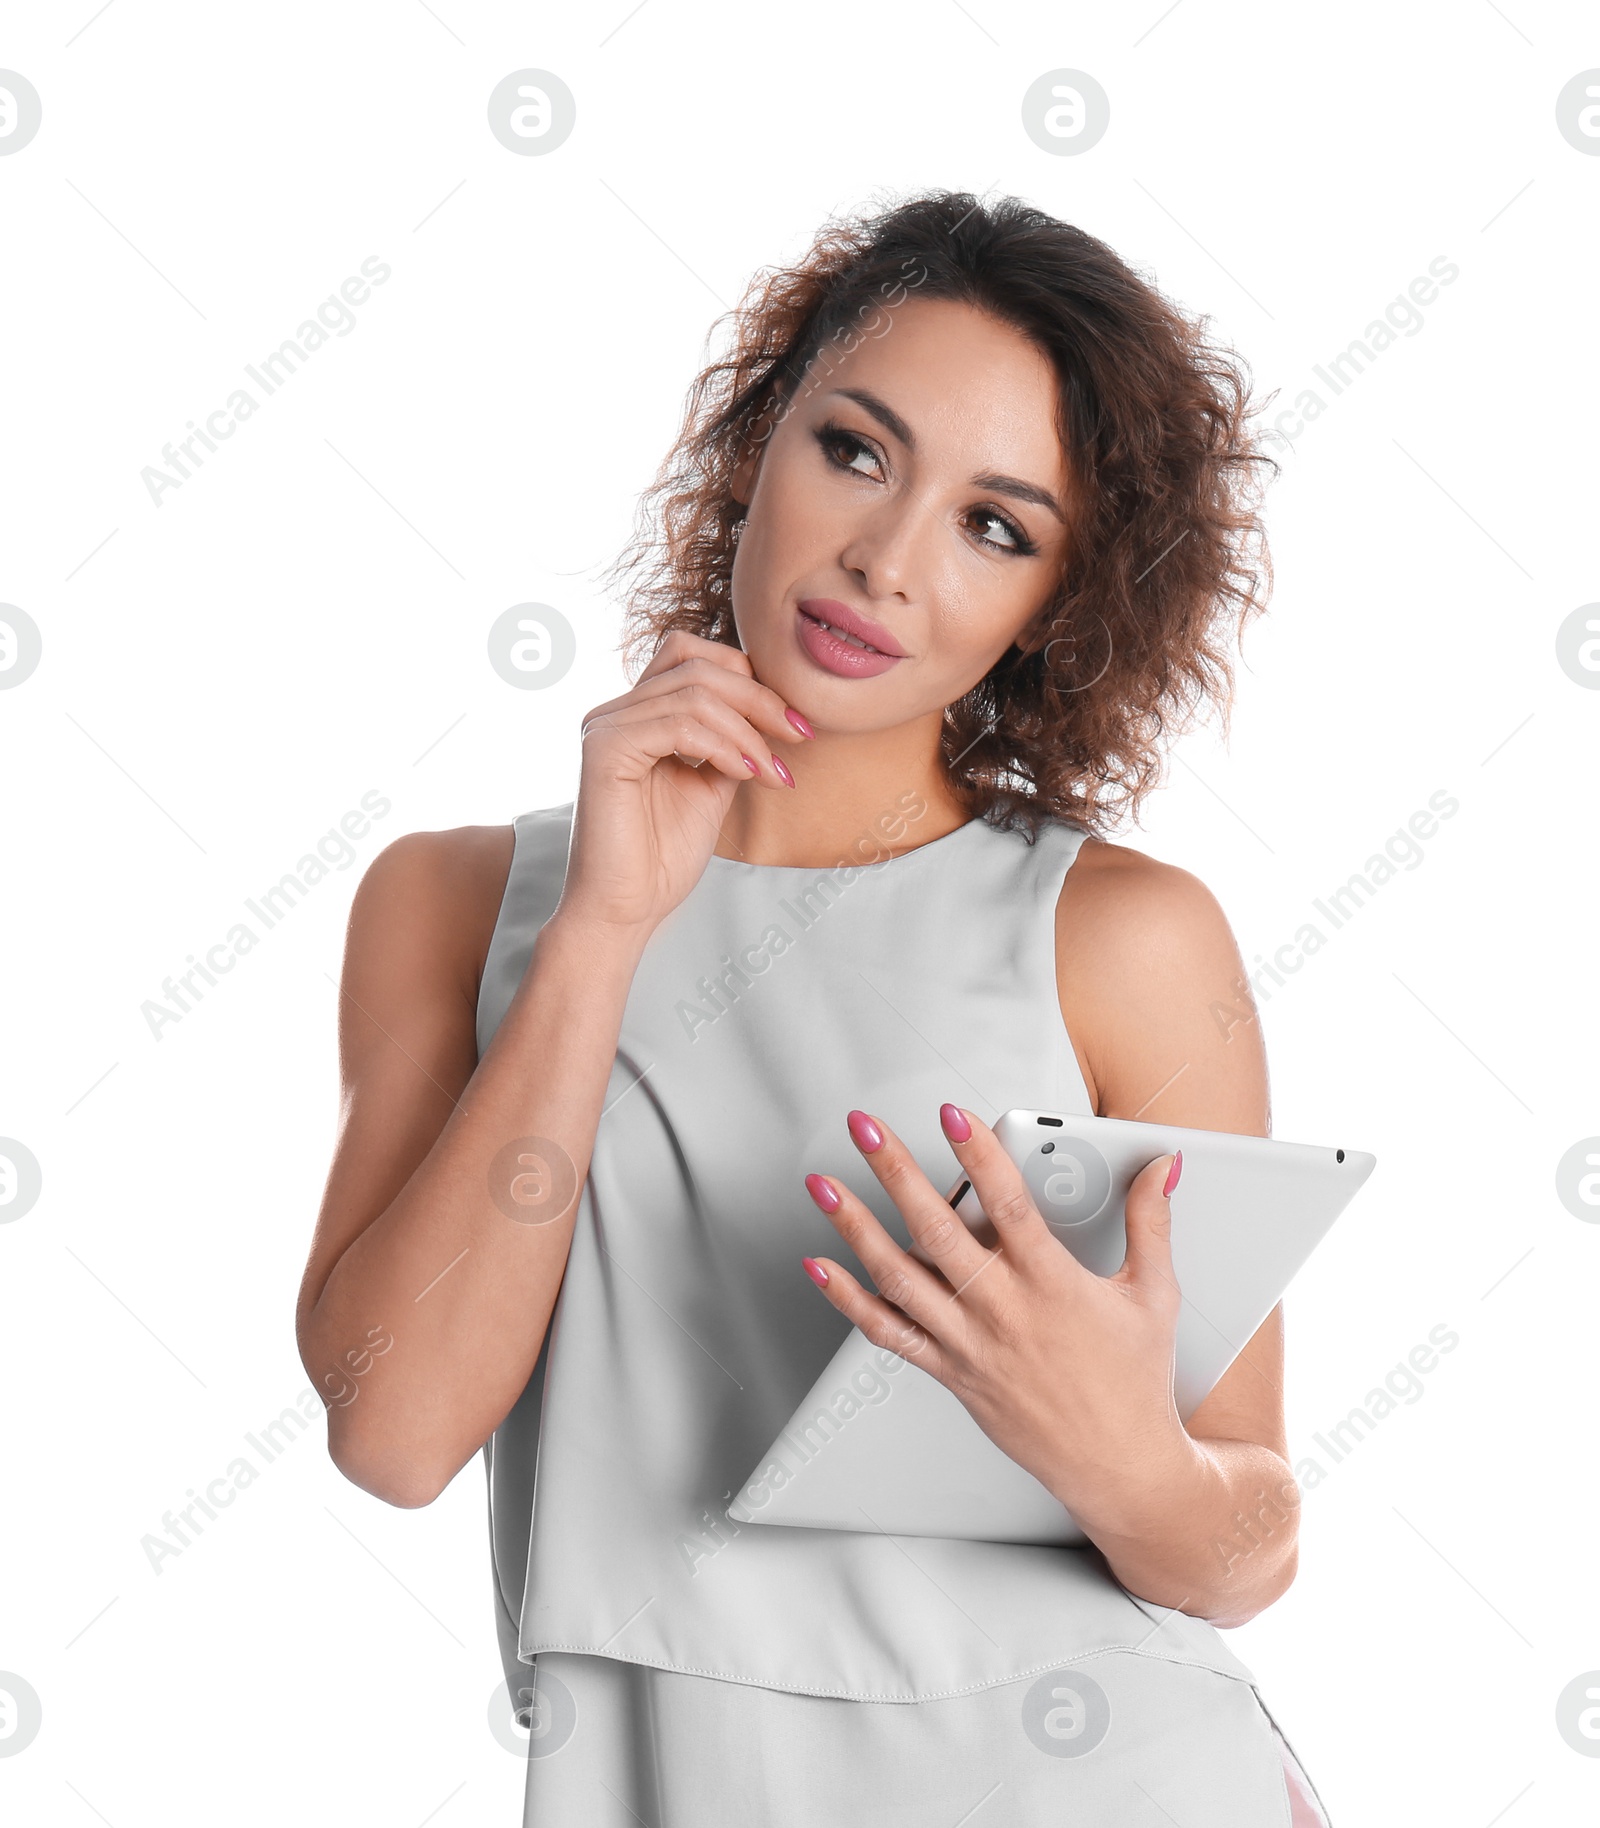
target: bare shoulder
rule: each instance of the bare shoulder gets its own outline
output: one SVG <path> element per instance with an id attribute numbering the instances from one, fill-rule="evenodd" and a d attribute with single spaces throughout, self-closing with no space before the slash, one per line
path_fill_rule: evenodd
<path id="1" fill-rule="evenodd" d="M 1219 948 L 1235 956 L 1233 937 L 1222 908 L 1206 884 L 1190 872 L 1130 847 L 1091 838 L 1085 840 L 1064 879 L 1058 906 L 1058 926 L 1071 925 L 1081 943 L 1092 934 L 1139 957 L 1142 968 L 1182 953 L 1185 963 L 1193 964 L 1195 952 Z"/>
<path id="2" fill-rule="evenodd" d="M 373 860 L 362 877 L 351 906 L 346 969 L 374 970 L 387 979 L 420 965 L 436 982 L 441 970 L 458 983 L 463 992 L 474 1000 L 511 867 L 516 833 L 512 825 L 477 825 L 405 834 L 389 843 Z"/>
<path id="3" fill-rule="evenodd" d="M 1057 976 L 1062 1012 L 1098 1113 L 1260 1135 L 1268 1131 L 1266 1063 L 1256 1010 L 1239 948 L 1223 908 L 1207 885 L 1191 872 L 1120 844 L 1086 838 L 1065 877 L 1057 907 Z"/>
<path id="4" fill-rule="evenodd" d="M 373 857 L 357 886 L 348 921 L 338 1007 L 341 1107 L 338 1137 L 299 1299 L 297 1324 L 302 1324 L 344 1250 L 396 1195 L 433 1144 L 478 1063 L 475 1029 L 477 989 L 513 854 L 514 827 L 476 826 L 401 835 Z"/>

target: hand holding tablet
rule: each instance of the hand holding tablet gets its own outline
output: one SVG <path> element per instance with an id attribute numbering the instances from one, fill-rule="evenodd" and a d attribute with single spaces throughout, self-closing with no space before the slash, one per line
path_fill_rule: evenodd
<path id="1" fill-rule="evenodd" d="M 995 1210 L 986 1216 L 970 1182 L 951 1197 L 966 1226 L 955 1234 L 937 1220 L 950 1209 L 909 1159 L 881 1172 L 915 1240 L 908 1256 L 854 1197 L 841 1230 L 884 1294 L 851 1288 L 848 1309 L 858 1323 L 729 1506 L 735 1521 L 1073 1545 L 1087 1540 L 1063 1504 L 1023 1464 L 1041 1430 L 1055 1443 L 1081 1432 L 1085 1455 L 1115 1451 L 1110 1413 L 1095 1414 L 1094 1386 L 1114 1387 L 1120 1410 L 1173 1402 L 1185 1421 L 1214 1387 L 1375 1165 L 1370 1154 L 1211 1131 L 1039 1111 L 1008 1111 L 992 1132 L 1009 1161 L 977 1167 L 989 1145 L 965 1151 Z M 1096 1375 L 1070 1390 L 1057 1373 L 1067 1354 L 1060 1325 L 1028 1322 L 1028 1315 L 1074 1316 L 1094 1345 Z M 1181 1175 L 1172 1196 L 1170 1247 L 1148 1223 L 1160 1187 L 1133 1186 L 1147 1167 L 1182 1151 Z M 983 1365 L 1037 1395 L 1037 1403 L 998 1402 L 983 1382 Z M 873 1121 L 854 1113 L 851 1130 L 869 1155 L 884 1141 Z M 819 1205 L 840 1197 L 834 1183 L 812 1176 Z M 1134 1257 L 1126 1266 L 1130 1190 L 1134 1192 Z M 1083 1279 L 1083 1270 L 1114 1283 L 1126 1301 Z M 1076 1267 L 1050 1254 L 1058 1240 Z"/>

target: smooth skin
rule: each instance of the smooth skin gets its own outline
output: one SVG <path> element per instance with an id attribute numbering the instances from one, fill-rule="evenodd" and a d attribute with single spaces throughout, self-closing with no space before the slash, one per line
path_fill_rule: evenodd
<path id="1" fill-rule="evenodd" d="M 911 788 L 926 806 L 900 849 L 934 841 L 965 822 L 938 760 L 942 715 L 1030 626 L 1051 592 L 1072 535 L 1073 481 L 1055 422 L 1056 381 L 1048 360 L 1018 332 L 968 305 L 912 297 L 795 399 L 734 481 L 748 514 L 732 574 L 739 647 L 670 634 L 632 690 L 586 713 L 571 858 L 564 892 L 489 1050 L 475 1059 L 476 994 L 513 851 L 510 827 L 413 834 L 390 845 L 366 871 L 351 910 L 341 1001 L 342 1112 L 338 1143 L 301 1291 L 297 1327 L 306 1369 L 331 1391 L 374 1324 L 395 1340 L 329 1417 L 330 1453 L 351 1480 L 396 1504 L 429 1503 L 498 1426 L 527 1382 L 555 1304 L 578 1203 L 538 1227 L 508 1222 L 490 1196 L 486 1169 L 506 1140 L 533 1134 L 556 1140 L 583 1185 L 631 979 L 651 932 L 692 889 L 713 853 L 754 863 L 829 868 Z M 823 1258 L 827 1287 L 813 1287 L 797 1258 L 795 1299 L 828 1300 L 883 1344 L 888 1327 L 924 1342 L 911 1359 L 954 1389 L 988 1433 L 1068 1504 L 1131 1593 L 1227 1626 L 1245 1622 L 1285 1591 L 1295 1572 L 1298 1496 L 1285 1454 L 1282 1313 L 1276 1309 L 1185 1427 L 1171 1402 L 1177 1300 L 1167 1248 L 1169 1155 L 1149 1164 L 1129 1197 L 1130 1261 L 1117 1278 L 1091 1278 L 1053 1240 L 988 1128 L 968 1113 L 970 1140 L 952 1141 L 952 1172 L 970 1174 L 993 1224 L 974 1238 L 879 1118 L 882 1146 L 864 1152 L 924 1254 L 904 1253 L 844 1186 L 833 1220 L 856 1263 Z M 1125 847 L 1087 839 L 1065 879 L 1057 907 L 1057 1001 L 1097 1114 L 1264 1136 L 1270 1132 L 1266 1061 L 1237 946 L 1216 900 L 1196 877 Z M 873 679 L 841 679 L 815 664 L 795 635 L 798 601 L 834 597 L 889 629 L 907 656 Z"/>

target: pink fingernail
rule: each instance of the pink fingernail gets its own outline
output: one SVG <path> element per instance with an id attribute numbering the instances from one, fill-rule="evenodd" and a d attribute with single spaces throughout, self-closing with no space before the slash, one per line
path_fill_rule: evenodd
<path id="1" fill-rule="evenodd" d="M 825 1212 L 831 1213 L 839 1208 L 841 1202 L 838 1194 L 824 1177 L 814 1173 L 806 1176 L 804 1184 L 816 1204 Z"/>
<path id="2" fill-rule="evenodd" d="M 829 1279 L 826 1271 L 816 1262 L 808 1257 L 802 1259 L 808 1274 L 819 1287 L 827 1286 Z"/>
<path id="3" fill-rule="evenodd" d="M 773 760 L 773 766 L 780 779 L 792 788 L 796 784 L 794 778 L 785 764 L 781 757 L 774 755 Z"/>
<path id="4" fill-rule="evenodd" d="M 858 1110 L 852 1110 L 847 1117 L 848 1127 L 853 1140 L 864 1153 L 873 1153 L 883 1146 L 884 1138 L 879 1127 L 870 1116 Z"/>
<path id="5" fill-rule="evenodd" d="M 964 1142 L 970 1139 L 972 1133 L 970 1123 L 961 1109 L 952 1104 L 946 1103 L 940 1107 L 940 1117 L 942 1128 L 949 1139 L 956 1142 Z"/>
<path id="6" fill-rule="evenodd" d="M 758 764 L 747 754 L 741 753 L 741 758 L 746 764 L 752 775 L 758 775 L 759 771 Z"/>
<path id="7" fill-rule="evenodd" d="M 1176 1152 L 1163 1189 L 1163 1196 L 1169 1198 L 1179 1182 L 1182 1169 L 1182 1149 Z"/>
<path id="8" fill-rule="evenodd" d="M 785 711 L 786 718 L 802 737 L 809 739 L 814 739 L 816 733 L 805 717 L 792 707 Z"/>

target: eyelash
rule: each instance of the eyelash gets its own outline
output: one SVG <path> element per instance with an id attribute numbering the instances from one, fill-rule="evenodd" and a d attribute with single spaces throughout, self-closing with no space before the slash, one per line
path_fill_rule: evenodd
<path id="1" fill-rule="evenodd" d="M 985 505 L 973 511 L 1003 525 L 1015 543 L 1008 547 L 981 535 L 972 536 L 981 544 L 991 550 L 1017 556 L 1034 556 L 1039 549 L 1015 521 L 995 508 Z M 846 445 L 875 456 L 871 446 L 863 439 L 834 421 L 829 421 L 816 428 L 815 435 L 828 460 L 838 468 L 856 474 L 848 463 L 841 463 L 833 454 L 835 447 Z"/>

